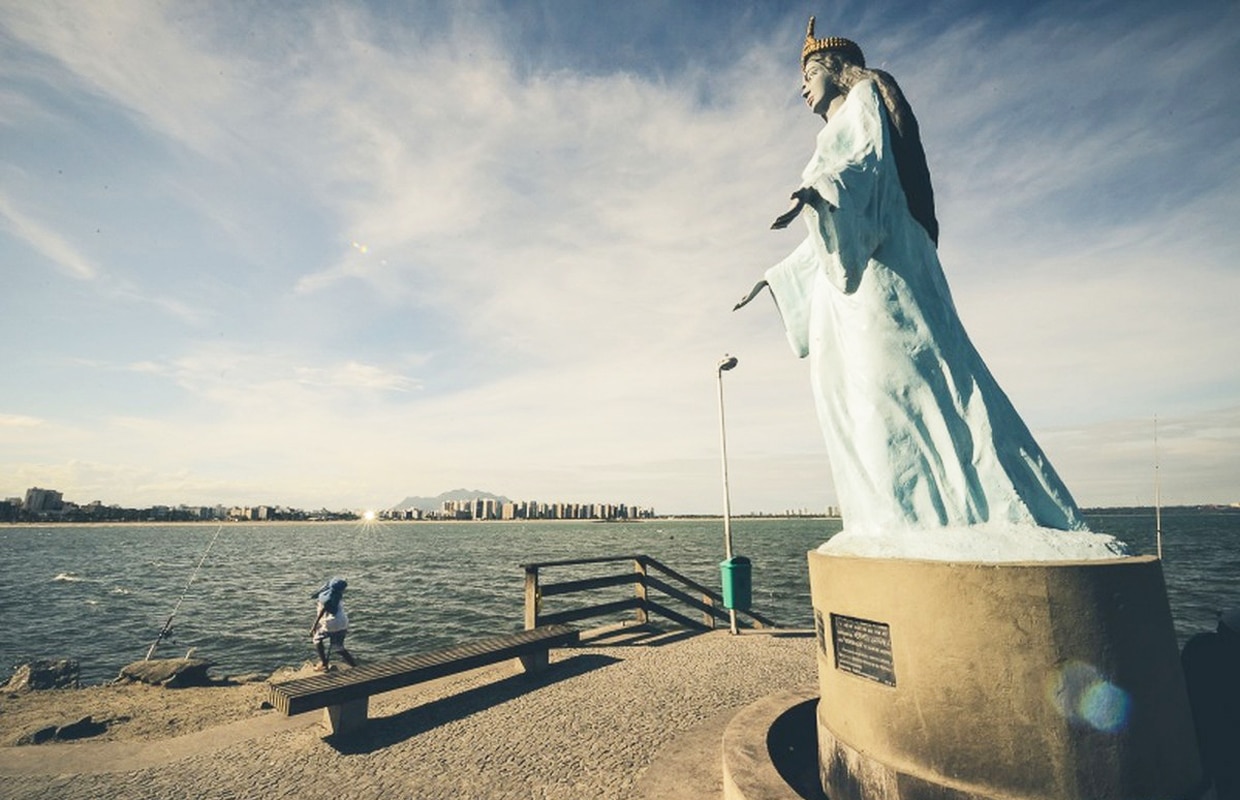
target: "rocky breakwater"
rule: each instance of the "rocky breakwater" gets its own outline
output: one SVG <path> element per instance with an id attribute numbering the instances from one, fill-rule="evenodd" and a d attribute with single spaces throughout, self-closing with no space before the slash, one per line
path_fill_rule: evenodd
<path id="1" fill-rule="evenodd" d="M 17 746 L 81 740 L 89 738 L 114 739 L 121 729 L 158 727 L 167 734 L 175 734 L 186 727 L 197 728 L 196 718 L 219 703 L 204 698 L 201 693 L 220 691 L 214 687 L 234 686 L 262 680 L 264 676 L 244 676 L 237 678 L 218 678 L 211 675 L 212 661 L 191 657 L 133 662 L 125 667 L 111 684 L 85 687 L 81 686 L 79 662 L 75 659 L 41 660 L 19 665 L 7 682 L 0 686 L 0 729 L 5 733 L 0 745 Z M 258 702 L 245 702 L 233 717 L 254 713 Z M 163 694 L 163 690 L 174 690 L 153 703 L 142 695 Z M 138 719 L 137 707 L 156 710 L 145 714 L 146 719 Z M 212 710 L 212 716 L 225 712 Z"/>

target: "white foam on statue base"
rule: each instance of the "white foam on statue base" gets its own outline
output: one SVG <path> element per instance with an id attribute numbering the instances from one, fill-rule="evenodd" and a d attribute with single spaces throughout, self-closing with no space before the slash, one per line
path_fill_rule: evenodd
<path id="1" fill-rule="evenodd" d="M 1113 536 L 1084 530 L 1067 531 L 1028 525 L 990 523 L 969 526 L 938 528 L 913 528 L 876 531 L 845 529 L 820 546 L 818 552 L 826 555 L 990 563 L 1009 563 L 1013 562 L 1099 560 L 1123 558 L 1130 555 L 1126 544 Z"/>

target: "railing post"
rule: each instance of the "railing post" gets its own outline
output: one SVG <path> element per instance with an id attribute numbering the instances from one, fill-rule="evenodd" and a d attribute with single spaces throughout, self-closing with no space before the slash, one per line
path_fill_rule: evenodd
<path id="1" fill-rule="evenodd" d="M 537 627 L 541 601 L 539 589 L 538 566 L 525 566 L 525 596 L 524 615 L 525 629 L 529 630 Z"/>
<path id="2" fill-rule="evenodd" d="M 716 619 L 714 613 L 709 610 L 703 612 L 704 619 L 707 626 L 710 630 L 714 630 L 716 626 Z M 713 598 L 708 594 L 702 594 L 702 600 L 704 604 L 713 609 L 714 603 Z"/>
<path id="3" fill-rule="evenodd" d="M 639 604 L 635 614 L 636 620 L 638 624 L 646 624 L 648 621 L 647 600 L 647 586 L 646 582 L 647 574 L 646 562 L 640 557 L 634 560 L 634 568 L 639 577 L 635 584 L 635 594 Z"/>

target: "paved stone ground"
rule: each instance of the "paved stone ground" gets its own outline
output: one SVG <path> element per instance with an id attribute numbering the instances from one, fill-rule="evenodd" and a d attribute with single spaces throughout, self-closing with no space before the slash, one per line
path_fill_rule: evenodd
<path id="1" fill-rule="evenodd" d="M 366 732 L 344 741 L 331 741 L 317 724 L 281 728 L 261 716 L 248 738 L 220 728 L 217 746 L 177 747 L 174 740 L 144 752 L 145 768 L 106 772 L 107 742 L 85 752 L 79 767 L 59 774 L 16 774 L 0 761 L 0 797 L 98 800 L 148 798 L 267 799 L 478 798 L 557 800 L 628 798 L 637 794 L 643 773 L 683 734 L 776 691 L 814 688 L 816 677 L 812 637 L 757 633 L 733 637 L 722 631 L 695 635 L 672 633 L 644 638 L 630 629 L 622 636 L 552 653 L 552 669 L 540 676 L 516 675 L 504 664 L 371 698 L 371 721 Z M 49 755 L 49 768 L 64 770 L 63 761 Z"/>

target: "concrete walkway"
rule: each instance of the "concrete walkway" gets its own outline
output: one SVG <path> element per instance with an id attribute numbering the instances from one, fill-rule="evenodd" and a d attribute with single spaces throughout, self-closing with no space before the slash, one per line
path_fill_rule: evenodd
<path id="1" fill-rule="evenodd" d="M 325 739 L 317 713 L 288 718 L 268 714 L 183 737 L 148 743 L 84 743 L 0 749 L 0 795 L 7 798 L 284 798 L 523 798 L 558 799 L 651 797 L 718 798 L 721 777 L 719 745 L 724 727 L 737 710 L 775 691 L 813 689 L 816 678 L 812 639 L 802 634 L 648 633 L 628 628 L 623 634 L 592 640 L 586 646 L 553 652 L 553 668 L 540 676 L 514 675 L 508 665 L 498 665 L 371 698 L 371 723 L 362 734 L 340 742 Z"/>

